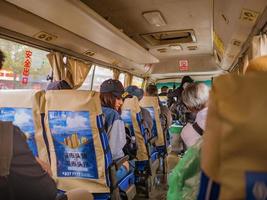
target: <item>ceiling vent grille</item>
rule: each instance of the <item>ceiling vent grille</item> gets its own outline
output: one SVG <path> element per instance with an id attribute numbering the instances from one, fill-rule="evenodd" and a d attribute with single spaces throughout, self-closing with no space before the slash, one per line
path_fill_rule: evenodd
<path id="1" fill-rule="evenodd" d="M 91 51 L 92 50 L 88 50 L 83 53 L 83 54 L 87 56 L 91 57 L 95 55 L 95 52 Z"/>
<path id="2" fill-rule="evenodd" d="M 259 15 L 259 13 L 255 11 L 244 9 L 242 9 L 240 19 L 243 21 L 248 22 L 255 23 Z"/>
<path id="3" fill-rule="evenodd" d="M 188 46 L 187 49 L 191 51 L 197 50 L 197 46 Z"/>
<path id="4" fill-rule="evenodd" d="M 172 31 L 158 32 L 154 33 L 142 34 L 141 37 L 151 45 L 154 46 L 170 44 L 177 44 L 192 43 L 196 42 L 196 39 L 194 31 L 191 29 L 189 30 L 180 30 Z"/>
<path id="5" fill-rule="evenodd" d="M 47 33 L 43 31 L 40 32 L 34 35 L 34 37 L 40 40 L 46 41 L 47 42 L 51 42 L 55 40 L 56 38 L 57 40 L 57 36 Z"/>

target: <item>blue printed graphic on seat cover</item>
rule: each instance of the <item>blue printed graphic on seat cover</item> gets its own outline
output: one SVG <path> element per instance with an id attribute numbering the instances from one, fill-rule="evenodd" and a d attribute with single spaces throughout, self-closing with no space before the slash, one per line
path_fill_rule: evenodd
<path id="1" fill-rule="evenodd" d="M 155 116 L 155 112 L 153 107 L 145 107 L 150 113 L 151 116 L 153 121 L 152 131 L 152 135 L 155 136 L 157 136 L 158 135 L 157 130 Z"/>
<path id="2" fill-rule="evenodd" d="M 83 178 L 98 179 L 98 175 L 95 151 L 93 137 L 90 123 L 89 112 L 83 111 L 78 112 L 64 111 L 49 111 L 48 113 L 49 125 L 55 148 L 55 151 L 57 159 L 57 177 L 72 177 Z"/>
<path id="3" fill-rule="evenodd" d="M 123 110 L 121 116 L 121 117 L 125 124 L 125 126 L 130 132 L 131 136 L 134 136 L 134 131 L 133 124 L 131 116 L 131 111 L 129 110 Z"/>
<path id="4" fill-rule="evenodd" d="M 267 172 L 263 173 L 264 172 L 247 172 L 246 175 L 246 199 L 249 200 L 266 200 L 267 198 Z"/>
<path id="5" fill-rule="evenodd" d="M 25 135 L 27 139 L 27 143 L 29 147 L 33 153 L 34 156 L 38 156 L 38 152 L 36 142 L 34 137 L 35 135 L 35 131 L 34 127 L 32 109 L 30 108 L 0 108 L 0 121 L 12 121 L 14 125 L 18 126 Z"/>

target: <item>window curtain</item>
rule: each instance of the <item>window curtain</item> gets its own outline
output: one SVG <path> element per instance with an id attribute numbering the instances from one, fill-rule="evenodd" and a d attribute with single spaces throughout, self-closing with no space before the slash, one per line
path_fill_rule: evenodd
<path id="1" fill-rule="evenodd" d="M 63 62 L 63 55 L 59 52 L 52 52 L 48 54 L 47 57 L 51 66 L 53 75 L 53 81 L 57 81 L 62 80 L 65 78 L 65 64 Z"/>
<path id="2" fill-rule="evenodd" d="M 267 35 L 265 34 L 260 34 L 262 35 L 255 36 L 253 37 L 252 42 L 252 59 L 256 58 L 257 57 L 267 55 Z"/>
<path id="3" fill-rule="evenodd" d="M 47 55 L 48 59 L 52 68 L 53 74 L 53 81 L 58 81 L 63 80 L 67 81 L 70 86 L 74 89 L 79 88 L 82 84 L 86 78 L 89 72 L 92 65 L 92 63 L 88 64 L 82 61 L 71 58 L 67 58 L 67 63 L 66 65 L 63 61 L 63 55 L 59 52 L 52 52 Z"/>
<path id="4" fill-rule="evenodd" d="M 114 68 L 113 69 L 113 79 L 118 80 L 119 79 L 120 71 L 118 69 Z"/>
<path id="5" fill-rule="evenodd" d="M 249 58 L 248 54 L 246 54 L 243 59 L 243 63 L 242 72 L 243 76 L 246 72 L 247 68 L 249 64 Z"/>
<path id="6" fill-rule="evenodd" d="M 149 81 L 149 77 L 145 77 L 142 84 L 142 88 L 145 90 L 147 86 Z"/>
<path id="7" fill-rule="evenodd" d="M 71 58 L 68 58 L 67 61 L 67 66 L 66 81 L 71 84 L 71 85 L 74 89 L 78 88 L 82 85 L 88 74 L 91 68 L 92 64 L 93 63 L 89 63 L 89 64 L 82 61 Z"/>
<path id="8" fill-rule="evenodd" d="M 131 85 L 132 81 L 133 75 L 132 75 L 128 73 L 125 74 L 124 86 L 125 88 Z"/>

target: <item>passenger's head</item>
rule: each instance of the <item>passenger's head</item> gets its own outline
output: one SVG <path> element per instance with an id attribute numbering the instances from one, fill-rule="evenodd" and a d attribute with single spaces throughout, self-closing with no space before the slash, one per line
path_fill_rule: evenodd
<path id="1" fill-rule="evenodd" d="M 208 106 L 207 105 L 209 96 L 209 88 L 203 83 L 191 83 L 185 88 L 182 94 L 182 99 L 184 103 L 190 111 L 195 112 L 197 112 Z"/>
<path id="2" fill-rule="evenodd" d="M 144 93 L 143 89 L 139 88 L 136 86 L 131 85 L 133 86 L 128 86 L 125 90 L 125 92 L 129 94 L 131 96 L 135 96 L 137 97 L 139 101 L 143 98 Z"/>
<path id="3" fill-rule="evenodd" d="M 5 61 L 5 57 L 4 53 L 0 50 L 0 71 L 2 69 L 4 61 Z"/>
<path id="4" fill-rule="evenodd" d="M 146 96 L 158 96 L 158 90 L 156 86 L 157 85 L 151 84 L 149 84 L 146 88 L 145 93 L 146 91 Z"/>
<path id="5" fill-rule="evenodd" d="M 187 86 L 188 84 L 189 86 L 189 84 L 194 82 L 194 80 L 189 76 L 184 76 L 182 79 L 181 84 L 180 88 L 181 86 L 184 90 Z"/>
<path id="6" fill-rule="evenodd" d="M 66 82 L 68 81 L 62 80 L 58 81 L 51 82 L 49 83 L 46 90 L 61 90 L 72 89 L 71 86 Z"/>
<path id="7" fill-rule="evenodd" d="M 246 73 L 255 72 L 267 72 L 267 56 L 260 56 L 262 57 L 258 57 L 250 61 L 248 66 L 246 70 Z"/>
<path id="8" fill-rule="evenodd" d="M 169 88 L 166 86 L 162 86 L 161 89 L 161 93 L 167 93 Z"/>
<path id="9" fill-rule="evenodd" d="M 114 109 L 118 111 L 119 112 L 121 112 L 121 107 L 123 103 L 122 96 L 124 92 L 124 88 L 122 84 L 119 80 L 112 79 L 108 79 L 103 82 L 100 87 L 100 95 L 101 105 L 105 107 L 109 107 Z"/>

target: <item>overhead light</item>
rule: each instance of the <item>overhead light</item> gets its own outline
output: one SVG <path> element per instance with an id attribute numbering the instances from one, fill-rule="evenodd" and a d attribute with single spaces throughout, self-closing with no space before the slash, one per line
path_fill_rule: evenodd
<path id="1" fill-rule="evenodd" d="M 180 51 L 182 50 L 182 47 L 179 45 L 169 45 L 170 49 Z"/>
<path id="2" fill-rule="evenodd" d="M 149 11 L 142 13 L 143 16 L 147 21 L 149 23 L 152 25 L 154 25 L 158 27 L 166 25 L 166 22 L 163 17 L 161 13 L 159 12 L 161 11 Z"/>

